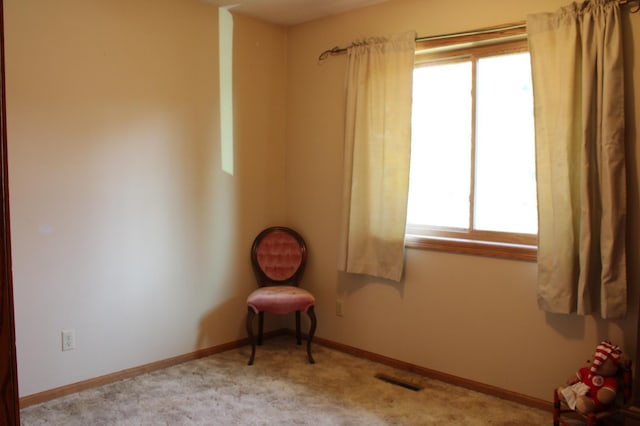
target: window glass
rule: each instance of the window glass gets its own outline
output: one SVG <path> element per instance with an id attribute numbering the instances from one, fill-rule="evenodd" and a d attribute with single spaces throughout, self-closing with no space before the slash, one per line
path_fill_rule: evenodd
<path id="1" fill-rule="evenodd" d="M 529 56 L 528 52 L 480 58 L 477 65 L 476 95 L 477 109 L 475 181 L 475 205 L 474 228 L 481 230 L 536 234 L 537 230 L 533 103 Z"/>
<path id="2" fill-rule="evenodd" d="M 469 224 L 469 194 L 471 147 L 471 101 L 472 69 L 470 61 L 423 66 L 414 70 L 414 89 L 412 123 L 412 138 L 410 176 L 410 190 L 407 222 L 414 224 L 467 229 Z"/>

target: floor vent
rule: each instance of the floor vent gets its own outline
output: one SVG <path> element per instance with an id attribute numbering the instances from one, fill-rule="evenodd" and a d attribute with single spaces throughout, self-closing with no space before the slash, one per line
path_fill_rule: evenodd
<path id="1" fill-rule="evenodd" d="M 422 387 L 419 386 L 388 375 L 379 373 L 374 376 L 378 379 L 394 385 L 400 386 L 402 387 L 416 392 L 422 390 Z"/>

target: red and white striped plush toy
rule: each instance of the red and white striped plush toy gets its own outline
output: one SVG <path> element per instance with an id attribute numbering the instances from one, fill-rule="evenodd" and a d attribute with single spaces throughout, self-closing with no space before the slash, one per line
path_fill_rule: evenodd
<path id="1" fill-rule="evenodd" d="M 621 348 L 604 339 L 596 348 L 590 367 L 584 367 L 579 369 L 575 376 L 568 381 L 566 386 L 558 387 L 558 396 L 567 403 L 569 407 L 583 414 L 600 411 L 604 409 L 615 400 L 618 387 L 618 382 L 616 375 L 622 355 Z"/>

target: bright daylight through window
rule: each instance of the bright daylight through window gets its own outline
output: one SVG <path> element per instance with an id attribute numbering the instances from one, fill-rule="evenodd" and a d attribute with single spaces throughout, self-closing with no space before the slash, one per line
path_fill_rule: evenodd
<path id="1" fill-rule="evenodd" d="M 436 49 L 438 54 L 417 54 L 414 79 L 410 184 L 407 223 L 407 245 L 506 257 L 534 259 L 537 231 L 533 104 L 529 54 L 526 50 L 526 40 L 508 43 L 472 46 L 466 43 L 464 49 Z"/>

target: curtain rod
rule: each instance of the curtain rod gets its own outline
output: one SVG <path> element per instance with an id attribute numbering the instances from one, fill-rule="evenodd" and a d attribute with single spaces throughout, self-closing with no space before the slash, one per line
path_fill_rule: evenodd
<path id="1" fill-rule="evenodd" d="M 416 37 L 416 42 L 423 42 L 427 41 L 440 40 L 457 37 L 471 36 L 495 33 L 524 28 L 526 27 L 526 23 L 519 23 L 517 24 L 511 24 L 503 26 L 479 30 L 438 35 L 430 36 Z M 318 60 L 322 61 L 331 56 L 342 54 L 347 52 L 349 48 L 356 44 L 352 44 L 347 47 L 340 47 L 336 46 L 321 53 Z M 630 0 L 633 1 L 640 1 L 640 0 Z"/>
<path id="2" fill-rule="evenodd" d="M 479 30 L 469 31 L 430 36 L 416 37 L 416 42 L 421 42 L 438 40 L 442 40 L 450 38 L 470 36 L 480 35 L 503 32 L 506 31 L 526 28 L 526 23 L 510 24 L 503 26 Z M 347 52 L 349 48 L 355 45 L 353 42 L 352 44 L 346 47 L 342 47 L 336 46 L 321 53 L 318 58 L 318 61 L 322 61 L 331 56 L 343 54 Z M 620 5 L 635 4 L 634 8 L 629 10 L 631 14 L 640 11 L 640 0 L 618 0 Z M 590 0 L 584 0 L 583 5 L 587 3 Z"/>

